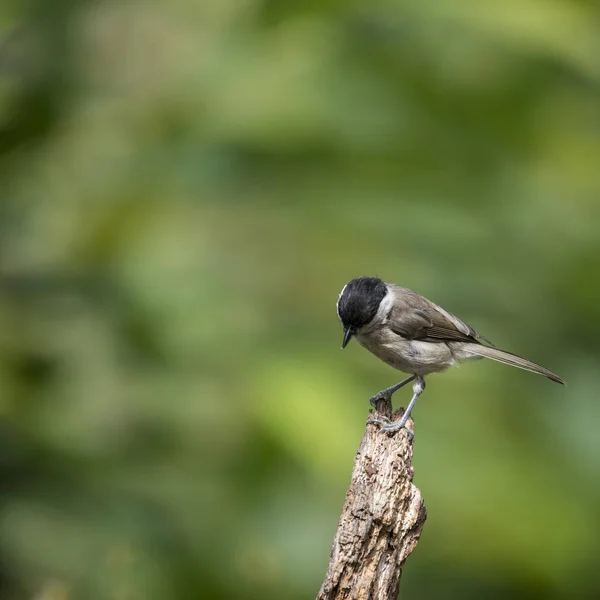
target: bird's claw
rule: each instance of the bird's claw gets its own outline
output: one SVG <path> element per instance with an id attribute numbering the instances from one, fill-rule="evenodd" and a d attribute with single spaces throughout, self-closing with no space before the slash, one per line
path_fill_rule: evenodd
<path id="1" fill-rule="evenodd" d="M 369 421 L 374 424 L 380 425 L 379 433 L 394 433 L 404 428 L 411 442 L 414 438 L 414 432 L 406 427 L 406 424 L 399 421 L 394 422 L 387 417 L 383 416 L 377 417 L 379 418 Z"/>
<path id="2" fill-rule="evenodd" d="M 384 427 L 389 427 L 392 423 L 391 419 L 387 417 L 380 415 L 378 418 L 370 420 L 370 423 L 380 425 L 381 427 L 380 432 Z"/>
<path id="3" fill-rule="evenodd" d="M 391 406 L 391 394 L 384 392 L 386 391 L 381 391 L 376 394 L 369 399 L 371 406 L 376 409 L 378 408 L 378 402 L 383 401 Z"/>

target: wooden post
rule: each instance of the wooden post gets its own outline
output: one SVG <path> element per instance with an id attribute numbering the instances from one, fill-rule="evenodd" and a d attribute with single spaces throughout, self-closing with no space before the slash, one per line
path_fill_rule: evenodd
<path id="1" fill-rule="evenodd" d="M 405 561 L 418 542 L 426 516 L 426 511 L 420 491 L 413 484 L 413 469 L 411 465 L 413 444 L 408 432 L 404 429 L 392 434 L 379 433 L 379 427 L 371 422 L 370 417 L 355 459 L 353 472 L 331 551 L 330 560 L 325 579 L 316 600 L 395 600 L 398 595 L 401 573 Z M 390 408 L 381 402 L 379 408 L 385 414 L 390 414 Z M 403 408 L 394 414 L 395 420 L 402 416 Z M 413 421 L 409 419 L 407 426 L 413 429 Z"/>

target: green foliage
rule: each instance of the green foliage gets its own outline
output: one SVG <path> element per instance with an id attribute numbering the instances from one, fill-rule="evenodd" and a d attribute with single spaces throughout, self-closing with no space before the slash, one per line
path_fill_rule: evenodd
<path id="1" fill-rule="evenodd" d="M 0 526 L 0 594 L 3 599 L 302 599 L 314 596 L 322 580 L 339 511 L 372 394 L 402 377 L 353 344 L 342 354 L 334 301 L 351 277 L 370 273 L 413 288 L 461 316 L 502 348 L 524 354 L 564 376 L 568 387 L 484 361 L 431 379 L 416 411 L 415 472 L 430 512 L 422 540 L 404 572 L 405 598 L 597 598 L 600 588 L 597 570 L 600 487 L 599 403 L 600 313 L 600 70 L 598 46 L 600 31 L 594 2 L 558 0 L 418 2 L 278 2 L 254 0 L 119 2 L 107 0 L 22 3 L 10 0 L 0 8 L 0 480 L 3 486 Z"/>

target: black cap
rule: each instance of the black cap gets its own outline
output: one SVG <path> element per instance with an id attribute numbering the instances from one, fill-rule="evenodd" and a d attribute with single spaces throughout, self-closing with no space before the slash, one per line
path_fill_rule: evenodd
<path id="1" fill-rule="evenodd" d="M 381 302 L 388 292 L 386 284 L 381 279 L 372 277 L 359 277 L 350 281 L 344 288 L 338 300 L 337 311 L 345 332 L 342 348 L 347 345 L 357 329 L 371 322 L 377 313 Z"/>

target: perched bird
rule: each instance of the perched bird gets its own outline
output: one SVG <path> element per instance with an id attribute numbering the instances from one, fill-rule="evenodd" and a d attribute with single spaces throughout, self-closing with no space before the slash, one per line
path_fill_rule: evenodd
<path id="1" fill-rule="evenodd" d="M 342 350 L 353 337 L 365 348 L 386 363 L 410 376 L 397 384 L 381 391 L 369 400 L 375 408 L 378 401 L 383 400 L 391 404 L 392 394 L 403 386 L 414 380 L 412 397 L 402 418 L 395 422 L 381 415 L 374 422 L 382 426 L 380 432 L 394 432 L 404 427 L 417 400 L 425 388 L 425 376 L 431 373 L 440 372 L 465 360 L 487 358 L 515 367 L 543 375 L 555 382 L 565 384 L 561 378 L 549 370 L 527 359 L 496 348 L 472 328 L 457 317 L 413 291 L 395 284 L 387 283 L 376 277 L 359 277 L 352 280 L 342 289 L 337 302 L 337 312 L 344 331 Z"/>

